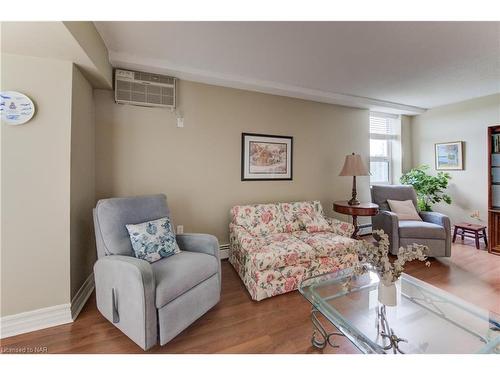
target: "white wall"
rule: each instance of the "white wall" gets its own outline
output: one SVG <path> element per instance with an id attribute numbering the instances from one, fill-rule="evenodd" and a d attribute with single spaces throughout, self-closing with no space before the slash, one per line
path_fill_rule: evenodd
<path id="1" fill-rule="evenodd" d="M 69 303 L 91 271 L 95 255 L 95 247 L 92 229 L 91 210 L 95 202 L 95 143 L 93 103 L 93 87 L 111 88 L 112 72 L 106 47 L 92 22 L 1 22 L 2 51 L 1 90 L 17 90 L 29 95 L 35 102 L 38 111 L 32 121 L 22 126 L 1 126 L 1 174 L 2 178 L 1 205 L 1 306 L 0 313 L 2 317 L 47 307 Z"/>
<path id="2" fill-rule="evenodd" d="M 26 94 L 35 102 L 36 114 L 30 122 L 21 126 L 1 125 L 2 159 L 2 182 L 1 317 L 52 306 L 69 303 L 91 272 L 95 257 L 95 245 L 91 212 L 95 202 L 95 135 L 92 88 L 77 67 L 70 62 L 15 55 L 2 54 L 1 90 L 15 90 Z"/>
<path id="3" fill-rule="evenodd" d="M 175 116 L 167 110 L 115 104 L 112 91 L 95 90 L 97 167 L 97 198 L 155 193 L 163 193 L 167 195 L 175 223 L 185 225 L 184 231 L 213 233 L 221 243 L 228 243 L 229 210 L 233 205 L 266 202 L 320 199 L 328 215 L 333 215 L 332 204 L 333 200 L 350 199 L 352 178 L 338 176 L 344 162 L 345 155 L 353 152 L 360 153 L 367 162 L 369 150 L 369 121 L 368 110 L 363 110 L 184 81 L 180 81 L 179 90 L 180 111 L 184 114 L 185 128 L 176 128 Z M 293 181 L 240 181 L 241 151 L 241 132 L 287 135 L 294 137 L 293 162 Z M 360 200 L 369 199 L 369 177 L 359 177 L 358 182 Z"/>
<path id="4" fill-rule="evenodd" d="M 73 64 L 72 98 L 71 151 L 70 228 L 71 299 L 73 298 L 92 271 L 96 257 L 95 240 L 93 229 L 92 210 L 95 205 L 95 126 L 93 92 L 92 87 L 77 67 Z"/>
<path id="5" fill-rule="evenodd" d="M 113 85 L 112 80 L 112 67 L 108 59 L 108 51 L 104 43 L 93 22 L 85 21 L 64 21 L 63 24 L 73 37 L 75 42 L 79 44 L 80 48 L 79 52 L 85 56 L 91 62 L 84 65 L 81 61 L 74 61 L 79 67 L 84 76 L 96 87 L 103 88 L 112 88 Z"/>
<path id="6" fill-rule="evenodd" d="M 72 62 L 3 54 L 1 70 L 1 89 L 19 91 L 29 96 L 35 103 L 36 113 L 33 119 L 26 124 L 18 126 L 1 125 L 2 220 L 1 259 L 1 316 L 62 304 L 70 302 L 70 268 L 70 159 Z"/>
<path id="7" fill-rule="evenodd" d="M 411 116 L 401 116 L 401 141 L 402 163 L 402 174 L 407 172 L 412 168 L 413 162 L 413 157 L 411 137 Z M 397 181 L 394 183 L 398 183 Z"/>
<path id="8" fill-rule="evenodd" d="M 498 94 L 432 109 L 421 115 L 413 117 L 411 123 L 411 143 L 413 152 L 412 159 L 413 166 L 424 164 L 430 165 L 433 174 L 437 173 L 434 160 L 434 144 L 443 142 L 456 141 L 465 141 L 464 163 L 466 168 L 462 171 L 449 171 L 452 177 L 448 191 L 453 200 L 452 205 L 440 204 L 435 206 L 435 210 L 447 214 L 454 223 L 461 221 L 478 222 L 470 217 L 472 210 L 479 210 L 482 224 L 487 222 L 487 198 L 488 194 L 487 179 L 487 127 L 500 123 L 500 94 Z"/>

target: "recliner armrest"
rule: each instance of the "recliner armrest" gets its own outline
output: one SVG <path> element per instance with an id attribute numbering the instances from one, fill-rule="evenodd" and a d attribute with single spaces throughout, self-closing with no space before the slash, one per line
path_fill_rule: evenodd
<path id="1" fill-rule="evenodd" d="M 449 217 L 443 214 L 436 212 L 423 211 L 419 213 L 419 214 L 423 221 L 431 223 L 442 226 L 444 228 L 446 237 L 445 242 L 445 256 L 450 257 L 451 255 L 451 222 Z"/>
<path id="2" fill-rule="evenodd" d="M 183 234 L 176 234 L 176 240 L 181 250 L 186 251 L 196 252 L 203 253 L 214 256 L 217 258 L 219 258 L 220 249 L 218 239 L 214 236 L 209 234 L 193 233 L 187 233 Z"/>
<path id="3" fill-rule="evenodd" d="M 221 289 L 221 273 L 220 250 L 219 243 L 216 237 L 212 235 L 208 234 L 194 233 L 187 233 L 185 234 L 180 234 L 176 235 L 176 240 L 178 245 L 181 250 L 185 251 L 202 253 L 214 256 L 217 260 L 218 264 L 218 268 L 219 290 Z"/>
<path id="4" fill-rule="evenodd" d="M 157 341 L 157 317 L 155 303 L 155 295 L 156 289 L 154 273 L 151 266 L 147 261 L 129 256 L 109 255 L 100 258 L 94 265 L 94 274 L 95 278 L 97 307 L 102 314 L 106 318 L 142 348 L 146 350 L 155 345 Z"/>
<path id="5" fill-rule="evenodd" d="M 394 213 L 390 211 L 380 210 L 378 214 L 372 218 L 372 228 L 375 230 L 382 230 L 388 235 L 390 243 L 390 250 L 392 254 L 396 255 L 398 251 L 399 247 L 399 221 L 398 216 Z"/>
<path id="6" fill-rule="evenodd" d="M 399 224 L 399 220 L 397 215 L 394 213 L 390 211 L 380 210 L 378 214 L 371 219 L 376 221 L 382 225 L 390 225 L 390 229 L 394 229 L 398 228 Z M 384 229 L 382 228 L 376 228 L 379 229 Z"/>
<path id="7" fill-rule="evenodd" d="M 423 221 L 431 223 L 442 226 L 449 231 L 450 231 L 451 227 L 451 225 L 449 217 L 443 214 L 436 212 L 423 211 L 419 213 L 419 214 Z"/>

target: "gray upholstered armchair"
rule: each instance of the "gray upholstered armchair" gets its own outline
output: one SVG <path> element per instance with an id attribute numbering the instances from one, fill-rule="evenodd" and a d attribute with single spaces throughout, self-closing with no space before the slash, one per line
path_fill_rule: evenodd
<path id="1" fill-rule="evenodd" d="M 220 300 L 221 277 L 218 240 L 214 236 L 205 234 L 183 234 L 175 236 L 182 252 L 152 263 L 135 257 L 125 224 L 136 224 L 169 216 L 169 211 L 164 194 L 125 198 L 115 198 L 100 200 L 94 210 L 94 220 L 98 257 L 94 267 L 97 304 L 98 310 L 111 322 L 145 351 L 159 342 L 163 346 L 216 304 Z"/>
<path id="2" fill-rule="evenodd" d="M 372 202 L 378 204 L 380 208 L 379 214 L 372 218 L 372 223 L 373 229 L 381 229 L 388 234 L 391 245 L 390 252 L 396 256 L 399 247 L 410 245 L 414 243 L 425 245 L 429 248 L 429 256 L 436 257 L 451 256 L 451 236 L 450 219 L 445 215 L 435 212 L 418 212 L 423 221 L 399 220 L 397 216 L 391 210 L 386 199 L 403 201 L 411 199 L 417 208 L 417 196 L 412 186 L 404 185 L 381 185 L 379 186 L 372 186 L 371 190 Z"/>

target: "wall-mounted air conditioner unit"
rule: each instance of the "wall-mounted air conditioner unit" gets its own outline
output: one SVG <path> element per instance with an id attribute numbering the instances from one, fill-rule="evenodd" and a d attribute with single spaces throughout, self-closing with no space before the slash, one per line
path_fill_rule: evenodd
<path id="1" fill-rule="evenodd" d="M 151 73 L 142 72 L 119 69 L 115 69 L 115 99 L 116 103 L 137 105 L 141 106 L 158 107 L 164 107 L 174 109 L 176 105 L 176 78 L 168 76 Z"/>

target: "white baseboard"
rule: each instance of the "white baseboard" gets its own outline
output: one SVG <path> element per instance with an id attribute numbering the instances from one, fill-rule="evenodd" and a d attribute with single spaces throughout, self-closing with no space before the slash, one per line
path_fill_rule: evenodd
<path id="1" fill-rule="evenodd" d="M 7 316 L 0 318 L 0 338 L 5 338 L 17 335 L 73 322 L 81 311 L 94 289 L 94 276 L 92 272 L 85 281 L 72 300 L 71 303 L 58 305 Z"/>
<path id="2" fill-rule="evenodd" d="M 227 259 L 229 256 L 229 244 L 222 244 L 224 245 L 220 245 L 220 259 Z"/>
<path id="3" fill-rule="evenodd" d="M 3 317 L 0 320 L 0 338 L 4 338 L 42 329 L 73 322 L 71 315 L 71 305 L 68 303 L 30 311 Z"/>
<path id="4" fill-rule="evenodd" d="M 95 284 L 93 272 L 87 278 L 78 291 L 74 297 L 71 302 L 71 315 L 74 322 L 83 308 L 94 289 Z"/>

